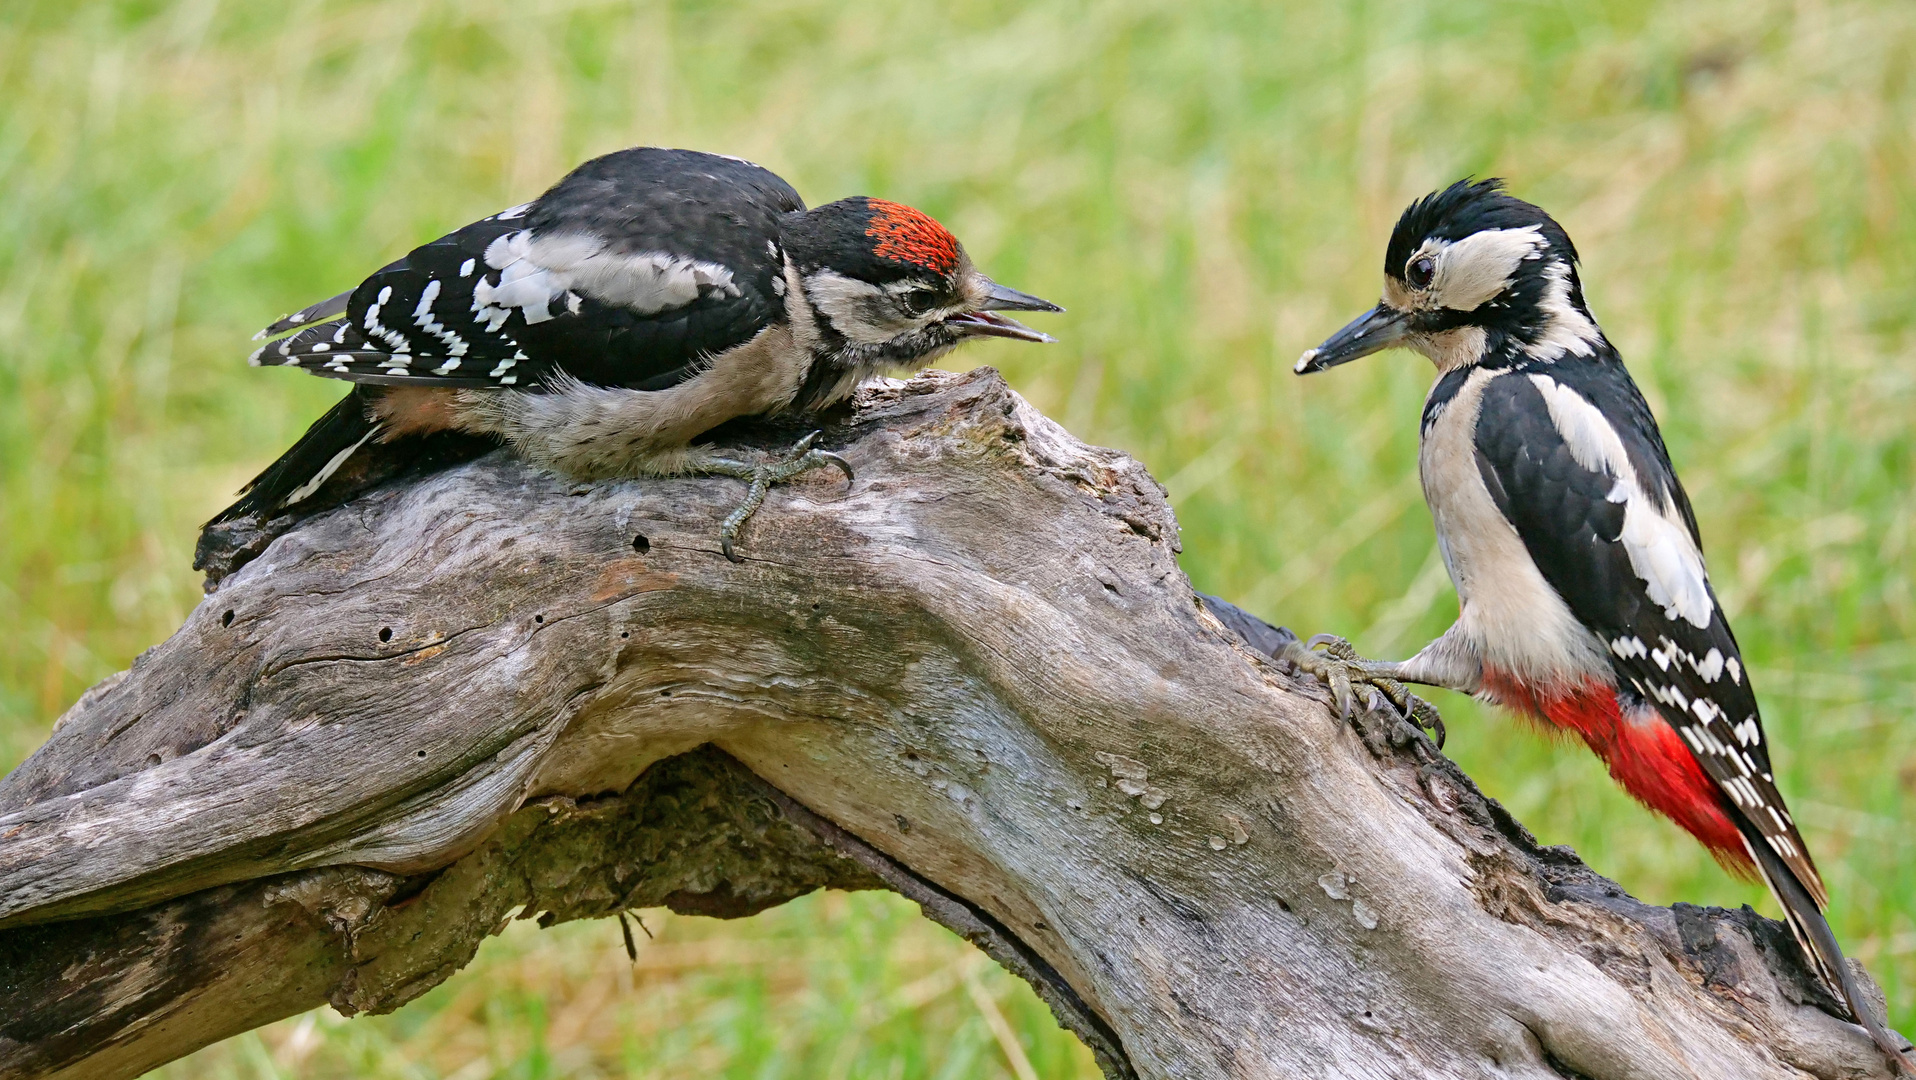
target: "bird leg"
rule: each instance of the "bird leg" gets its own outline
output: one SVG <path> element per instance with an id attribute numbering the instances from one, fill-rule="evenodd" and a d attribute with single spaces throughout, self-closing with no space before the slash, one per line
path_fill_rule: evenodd
<path id="1" fill-rule="evenodd" d="M 1346 639 L 1329 634 L 1318 634 L 1307 642 L 1291 641 L 1279 656 L 1295 669 L 1316 677 L 1330 688 L 1339 716 L 1348 722 L 1354 719 L 1352 684 L 1361 683 L 1373 687 L 1397 708 L 1404 718 L 1432 734 L 1437 748 L 1442 749 L 1446 738 L 1446 728 L 1436 708 L 1410 692 L 1404 683 L 1393 677 L 1395 665 L 1363 658 Z"/>
<path id="2" fill-rule="evenodd" d="M 839 455 L 814 448 L 814 444 L 822 432 L 814 431 L 800 440 L 782 457 L 756 463 L 712 454 L 701 454 L 686 462 L 685 472 L 726 476 L 748 481 L 747 495 L 723 522 L 720 535 L 722 551 L 727 558 L 735 562 L 743 561 L 732 549 L 741 529 L 763 504 L 772 486 L 788 482 L 814 469 L 829 466 L 840 469 L 849 484 L 855 477 L 851 465 Z"/>

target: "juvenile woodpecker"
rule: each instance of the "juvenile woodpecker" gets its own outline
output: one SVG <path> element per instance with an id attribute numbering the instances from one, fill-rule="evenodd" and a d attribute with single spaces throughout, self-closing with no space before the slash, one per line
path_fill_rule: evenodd
<path id="1" fill-rule="evenodd" d="M 986 335 L 1043 343 L 1054 339 L 997 312 L 1008 310 L 1062 311 L 1054 304 L 997 284 L 974 267 L 958 240 L 929 216 L 899 203 L 857 196 L 808 210 L 794 188 L 769 171 L 738 158 L 645 146 L 587 161 L 536 200 L 494 214 L 413 250 L 350 290 L 276 321 L 256 337 L 277 339 L 252 353 L 251 364 L 293 366 L 358 385 L 209 524 L 280 510 L 306 499 L 365 444 L 451 430 L 503 438 L 526 459 L 580 481 L 644 474 L 718 474 L 750 481 L 746 499 L 720 530 L 725 553 L 770 486 L 822 465 L 850 466 L 803 440 L 786 459 L 753 464 L 691 441 L 733 418 L 814 412 L 843 399 L 873 373 L 920 369 L 965 340 Z"/>
<path id="2" fill-rule="evenodd" d="M 1865 1004 L 1823 912 L 1829 901 L 1823 882 L 1777 787 L 1750 677 L 1709 581 L 1694 515 L 1647 404 L 1586 306 L 1573 243 L 1552 217 L 1491 181 L 1459 183 L 1410 204 L 1388 240 L 1381 302 L 1298 360 L 1298 374 L 1317 372 L 1396 345 L 1419 351 L 1438 368 L 1422 414 L 1420 475 L 1443 557 L 1460 600 L 1460 617 L 1445 634 L 1405 662 L 1363 661 L 1340 639 L 1319 637 L 1329 652 L 1293 647 L 1293 661 L 1338 688 L 1345 708 L 1352 680 L 1373 683 L 1404 706 L 1403 682 L 1442 686 L 1488 699 L 1582 738 L 1630 795 L 1685 828 L 1732 870 L 1758 872 L 1775 895 L 1808 958 L 1882 1050 L 1907 1069 L 1904 1047 Z"/>

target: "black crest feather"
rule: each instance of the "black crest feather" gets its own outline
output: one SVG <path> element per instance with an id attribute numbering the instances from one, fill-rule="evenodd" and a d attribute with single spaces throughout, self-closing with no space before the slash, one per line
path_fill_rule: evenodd
<path id="1" fill-rule="evenodd" d="M 1387 248 L 1384 273 L 1401 279 L 1410 254 L 1429 237 L 1454 241 L 1484 230 L 1525 228 L 1538 225 L 1549 246 L 1575 264 L 1578 256 L 1566 232 L 1543 209 L 1506 193 L 1503 179 L 1492 177 L 1481 180 L 1463 179 L 1412 202 L 1399 218 Z"/>

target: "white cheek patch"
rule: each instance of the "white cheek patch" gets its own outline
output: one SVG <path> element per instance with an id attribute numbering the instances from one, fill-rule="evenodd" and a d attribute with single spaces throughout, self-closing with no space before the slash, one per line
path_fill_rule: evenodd
<path id="1" fill-rule="evenodd" d="M 1544 269 L 1545 288 L 1537 306 L 1545 318 L 1537 341 L 1524 347 L 1526 352 L 1539 359 L 1556 359 L 1569 352 L 1584 357 L 1593 354 L 1600 333 L 1593 321 L 1569 300 L 1569 266 L 1562 262 L 1555 262 Z"/>
<path id="2" fill-rule="evenodd" d="M 1529 377 L 1542 394 L 1554 425 L 1564 439 L 1577 463 L 1587 470 L 1616 478 L 1608 500 L 1625 506 L 1621 540 L 1635 574 L 1644 582 L 1646 594 L 1673 620 L 1681 618 L 1700 628 L 1708 628 L 1714 613 L 1703 558 L 1667 496 L 1658 503 L 1644 489 L 1617 433 L 1598 408 L 1573 390 L 1544 375 L 1532 373 Z M 1707 666 L 1720 673 L 1713 661 Z"/>
<path id="3" fill-rule="evenodd" d="M 741 295 L 730 270 L 722 265 L 663 252 L 614 253 L 604 251 L 601 239 L 583 234 L 536 235 L 529 230 L 499 236 L 484 252 L 485 265 L 501 273 L 496 285 L 482 279 L 475 285 L 472 310 L 488 322 L 488 330 L 495 333 L 514 309 L 522 311 L 528 325 L 552 319 L 552 305 L 570 292 L 648 316 L 696 302 L 704 288 L 726 296 Z"/>
<path id="4" fill-rule="evenodd" d="M 1543 245 L 1540 226 L 1534 225 L 1519 229 L 1501 229 L 1480 231 L 1430 252 L 1436 267 L 1429 295 L 1432 306 L 1461 311 L 1473 310 L 1502 293 L 1509 285 L 1521 263 L 1534 255 Z"/>
<path id="5" fill-rule="evenodd" d="M 829 271 L 820 271 L 805 277 L 805 290 L 813 306 L 825 315 L 833 328 L 851 342 L 862 344 L 878 344 L 889 340 L 910 327 L 886 316 L 892 305 L 890 294 L 876 285 Z"/>

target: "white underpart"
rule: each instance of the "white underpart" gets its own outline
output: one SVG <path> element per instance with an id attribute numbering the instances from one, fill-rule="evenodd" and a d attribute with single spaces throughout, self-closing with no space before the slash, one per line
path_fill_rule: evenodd
<path id="1" fill-rule="evenodd" d="M 453 406 L 465 431 L 505 435 L 527 459 L 577 479 L 669 474 L 696 468 L 695 462 L 712 451 L 687 447 L 687 442 L 718 424 L 743 415 L 774 415 L 788 406 L 804 379 L 811 355 L 799 345 L 798 327 L 778 323 L 761 330 L 748 342 L 708 359 L 697 375 L 662 391 L 644 391 L 587 385 L 559 375 L 543 393 L 500 392 L 494 389 L 457 391 Z"/>
<path id="2" fill-rule="evenodd" d="M 1598 408 L 1573 390 L 1544 374 L 1528 376 L 1541 392 L 1553 422 L 1580 466 L 1616 480 L 1608 499 L 1625 507 L 1621 540 L 1634 572 L 1644 583 L 1647 595 L 1672 620 L 1681 618 L 1700 628 L 1708 628 L 1714 613 L 1704 560 L 1666 491 L 1656 500 L 1646 492 L 1616 431 Z"/>
<path id="3" fill-rule="evenodd" d="M 483 254 L 487 266 L 501 273 L 497 285 L 482 279 L 475 285 L 472 310 L 488 322 L 488 331 L 496 333 L 513 309 L 522 311 L 528 325 L 552 319 L 551 305 L 569 292 L 649 316 L 697 301 L 703 287 L 731 297 L 741 293 L 729 269 L 719 264 L 661 252 L 618 253 L 606 251 L 602 239 L 581 233 L 540 235 L 528 230 L 498 236 Z"/>
<path id="4" fill-rule="evenodd" d="M 1465 326 L 1430 334 L 1413 334 L 1407 336 L 1405 343 L 1431 360 L 1441 374 L 1460 367 L 1477 362 L 1484 356 L 1487 338 L 1483 327 Z"/>
<path id="5" fill-rule="evenodd" d="M 337 453 L 310 479 L 287 496 L 281 505 L 288 506 L 304 500 L 317 491 L 352 455 L 378 432 L 379 428 L 375 427 L 350 446 Z"/>
<path id="6" fill-rule="evenodd" d="M 1438 412 L 1425 432 L 1420 451 L 1420 472 L 1427 501 L 1433 514 L 1441 551 L 1460 600 L 1458 624 L 1442 639 L 1465 646 L 1481 664 L 1535 685 L 1561 685 L 1589 678 L 1610 678 L 1605 644 L 1581 624 L 1537 568 L 1516 531 L 1500 511 L 1485 486 L 1476 460 L 1474 435 L 1484 388 L 1496 372 L 1473 370 L 1461 390 Z"/>
<path id="7" fill-rule="evenodd" d="M 1570 352 L 1583 357 L 1593 355 L 1601 333 L 1590 317 L 1569 301 L 1569 265 L 1559 259 L 1544 268 L 1545 289 L 1537 305 L 1545 318 L 1537 341 L 1524 347 L 1528 354 L 1539 359 L 1557 359 Z"/>

